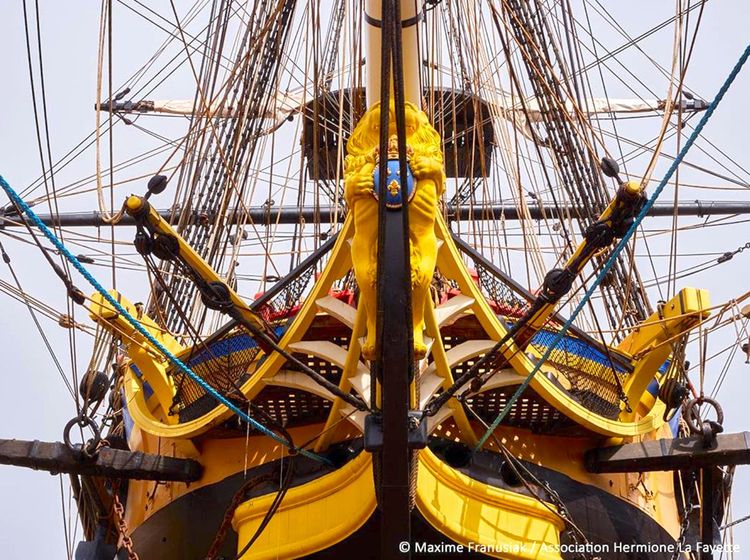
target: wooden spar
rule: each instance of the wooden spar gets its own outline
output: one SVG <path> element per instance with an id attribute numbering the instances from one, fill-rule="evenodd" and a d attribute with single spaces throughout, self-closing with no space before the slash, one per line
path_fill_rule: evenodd
<path id="1" fill-rule="evenodd" d="M 639 442 L 589 450 L 585 455 L 584 460 L 587 470 L 596 473 L 614 473 L 689 470 L 699 469 L 701 486 L 701 509 L 700 538 L 701 546 L 698 552 L 701 560 L 710 560 L 713 556 L 711 548 L 716 539 L 716 530 L 713 506 L 723 482 L 716 467 L 750 464 L 750 432 L 729 434 L 718 434 L 713 446 L 705 447 L 702 436 Z"/>
<path id="2" fill-rule="evenodd" d="M 202 476 L 203 468 L 198 461 L 122 450 L 105 447 L 101 448 L 94 458 L 89 459 L 79 450 L 71 449 L 62 442 L 49 442 L 0 439 L 0 464 L 18 466 L 47 471 L 53 474 L 66 473 L 127 479 L 190 482 L 198 480 Z"/>
<path id="3" fill-rule="evenodd" d="M 302 221 L 309 223 L 329 223 L 335 219 L 342 223 L 346 215 L 341 209 L 333 206 L 281 206 L 272 208 L 262 207 L 252 208 L 228 214 L 225 219 L 227 224 L 253 223 L 257 225 L 282 224 L 296 224 Z M 496 204 L 447 206 L 447 221 L 461 220 L 492 221 L 502 219 L 509 221 L 522 219 L 516 207 L 511 205 Z M 750 202 L 736 201 L 696 201 L 679 203 L 676 212 L 678 216 L 694 216 L 707 218 L 713 216 L 750 214 Z M 43 223 L 49 226 L 72 227 L 99 227 L 107 225 L 98 211 L 89 212 L 63 212 L 56 215 L 38 214 Z M 555 219 L 575 213 L 574 205 L 542 207 L 535 205 L 528 208 L 530 218 L 535 220 L 544 219 Z M 654 217 L 671 217 L 676 213 L 673 203 L 656 203 L 647 216 Z M 157 212 L 165 219 L 174 224 L 182 220 L 183 210 L 162 209 Z M 3 217 L 0 210 L 0 228 L 11 227 L 22 227 L 23 223 L 16 215 L 7 215 Z M 113 226 L 132 226 L 136 223 L 131 217 L 126 215 Z M 197 222 L 203 220 L 212 220 L 216 217 L 194 213 L 192 218 Z"/>
<path id="4" fill-rule="evenodd" d="M 750 464 L 750 431 L 731 434 L 717 434 L 716 443 L 712 448 L 704 448 L 701 436 L 640 442 L 589 450 L 585 455 L 585 464 L 588 471 L 596 473 L 616 473 L 662 471 L 702 468 L 720 465 L 731 465 Z"/>

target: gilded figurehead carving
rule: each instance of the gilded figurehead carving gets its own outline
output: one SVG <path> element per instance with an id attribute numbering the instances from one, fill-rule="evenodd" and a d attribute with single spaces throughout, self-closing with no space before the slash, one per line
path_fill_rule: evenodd
<path id="1" fill-rule="evenodd" d="M 412 177 L 393 179 L 399 173 L 394 160 L 389 166 L 386 205 L 399 205 L 409 200 L 410 245 L 414 354 L 418 360 L 427 354 L 423 335 L 425 307 L 437 259 L 437 240 L 434 228 L 439 199 L 444 190 L 445 178 L 440 136 L 430 123 L 426 114 L 409 101 L 405 105 L 407 156 Z M 376 338 L 377 227 L 378 205 L 375 190 L 379 145 L 380 103 L 372 106 L 359 121 L 348 142 L 345 169 L 345 197 L 353 217 L 355 230 L 351 248 L 354 271 L 360 290 L 360 304 L 364 304 L 367 318 L 367 335 L 362 354 L 367 359 L 374 359 Z M 396 121 L 394 107 L 391 103 L 389 119 L 389 161 L 397 159 Z"/>

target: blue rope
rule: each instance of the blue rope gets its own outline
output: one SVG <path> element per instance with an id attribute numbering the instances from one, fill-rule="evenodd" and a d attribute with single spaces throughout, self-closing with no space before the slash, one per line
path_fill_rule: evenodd
<path id="1" fill-rule="evenodd" d="M 508 414 L 513 405 L 529 385 L 536 374 L 555 348 L 563 338 L 566 332 L 604 278 L 613 265 L 617 256 L 623 250 L 641 222 L 651 209 L 672 176 L 702 131 L 750 55 L 750 45 L 748 45 L 699 122 L 648 201 L 644 205 L 631 226 L 612 252 L 596 278 L 566 322 L 562 327 L 535 366 L 507 403 L 503 409 L 488 428 L 475 447 L 475 451 L 482 448 L 490 436 Z"/>
<path id="2" fill-rule="evenodd" d="M 324 457 L 304 449 L 295 449 L 285 440 L 255 420 L 218 392 L 166 348 L 147 330 L 115 299 L 104 288 L 41 220 L 0 174 L 0 184 L 8 196 L 30 219 L 44 234 L 57 249 L 102 296 L 105 300 L 174 365 L 182 372 L 187 375 L 216 400 L 225 406 L 243 420 L 265 435 L 299 453 L 317 461 L 330 465 L 330 461 Z"/>

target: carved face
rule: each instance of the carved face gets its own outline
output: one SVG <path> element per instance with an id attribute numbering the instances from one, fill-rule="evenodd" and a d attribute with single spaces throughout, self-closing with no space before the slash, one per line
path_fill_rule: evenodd
<path id="1" fill-rule="evenodd" d="M 411 103 L 407 103 L 405 109 L 405 121 L 407 138 L 413 135 L 420 125 L 418 114 L 414 107 Z M 380 105 L 374 105 L 367 115 L 368 127 L 371 133 L 379 136 L 380 126 Z M 389 108 L 389 136 L 396 134 L 397 128 L 395 109 L 393 102 L 391 102 Z"/>
<path id="2" fill-rule="evenodd" d="M 417 113 L 411 104 L 406 104 L 405 109 L 405 121 L 407 138 L 413 135 L 419 125 Z M 395 134 L 397 130 L 397 124 L 394 104 L 391 102 L 389 106 L 389 136 Z"/>
<path id="3" fill-rule="evenodd" d="M 381 108 L 379 104 L 375 104 L 365 114 L 355 128 L 349 140 L 347 151 L 351 155 L 364 155 L 372 152 L 373 148 L 378 147 L 380 131 L 380 112 Z M 416 141 L 417 144 L 435 140 L 432 136 L 436 136 L 436 140 L 439 144 L 439 138 L 431 127 L 426 115 L 414 104 L 407 102 L 405 106 L 405 120 L 407 141 Z M 396 118 L 394 106 L 391 102 L 389 109 L 389 126 L 388 137 L 396 135 Z M 423 133 L 431 137 L 422 141 L 417 140 Z"/>

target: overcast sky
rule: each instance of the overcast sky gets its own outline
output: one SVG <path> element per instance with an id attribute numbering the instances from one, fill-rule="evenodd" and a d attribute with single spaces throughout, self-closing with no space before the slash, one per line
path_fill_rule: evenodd
<path id="1" fill-rule="evenodd" d="M 99 3 L 40 1 L 46 92 L 53 157 L 57 159 L 93 131 Z M 65 423 L 75 414 L 75 408 L 24 306 L 0 293 L 0 347 L 5 391 L 0 391 L 0 438 L 59 440 Z M 31 101 L 21 2 L 0 2 L 0 37 L 4 38 L 0 61 L 0 174 L 20 191 L 41 175 Z M 65 558 L 65 546 L 59 478 L 45 473 L 0 466 L 0 556 L 5 560 Z M 747 44 L 748 2 L 741 0 L 709 1 L 687 79 L 690 88 L 710 100 Z M 747 150 L 748 104 L 750 97 L 750 67 L 738 79 L 704 134 L 742 166 L 750 166 Z M 164 34 L 116 4 L 115 9 L 115 83 L 121 83 L 149 58 L 163 38 Z M 26 291 L 62 310 L 65 291 L 36 251 L 0 235 Z M 749 290 L 750 250 L 722 266 L 678 284 L 709 288 L 716 304 Z M 727 432 L 745 430 L 750 422 L 747 413 L 747 379 L 750 369 L 739 356 L 733 360 L 720 396 L 725 407 Z M 675 2 L 644 0 L 626 2 L 608 2 L 608 7 L 631 36 L 636 36 L 670 15 Z M 740 226 L 696 231 L 681 236 L 680 249 L 684 252 L 729 251 L 750 241 L 749 227 Z M 626 52 L 621 56 L 655 91 L 666 92 L 666 81 L 644 63 L 642 54 Z M 664 66 L 669 66 L 672 30 L 666 30 L 643 42 L 643 48 Z M 64 368 L 69 375 L 68 333 L 53 322 L 41 319 Z M 91 151 L 57 176 L 63 184 L 95 172 Z M 750 513 L 747 501 L 739 498 L 750 493 L 750 478 L 741 467 L 735 483 L 735 516 L 740 517 Z M 748 200 L 748 192 L 686 191 L 683 200 Z M 144 298 L 147 286 L 140 278 L 126 273 L 119 277 L 120 286 L 133 301 Z M 158 91 L 156 97 L 193 97 L 190 81 L 170 80 Z M 142 137 L 137 144 L 133 140 L 114 146 L 119 154 L 143 152 L 153 141 Z M 88 361 L 90 340 L 78 336 L 77 366 L 83 372 Z M 735 529 L 735 540 L 750 552 L 750 522 Z M 603 44 L 611 48 L 623 42 L 610 29 L 597 26 Z M 706 370 L 708 388 L 712 386 L 724 362 L 719 358 Z M 90 205 L 79 208 L 80 199 L 63 203 L 63 209 L 95 210 L 95 200 L 90 197 Z M 111 282 L 105 267 L 93 269 L 105 285 Z M 707 156 L 697 153 L 687 159 L 712 166 Z M 680 259 L 680 269 L 701 262 L 686 256 Z M 709 355 L 735 336 L 718 338 Z M 12 281 L 6 266 L 0 262 L 0 279 Z M 153 2 L 165 16 L 171 13 L 166 2 Z M 613 81 L 612 96 L 625 96 L 626 92 Z M 685 172 L 683 176 L 708 184 L 708 178 Z M 680 225 L 701 224 L 701 218 L 684 218 Z M 64 479 L 66 510 L 76 512 L 72 503 L 67 503 L 67 483 Z M 657 128 L 643 133 L 643 140 L 656 136 Z M 657 261 L 663 275 L 667 261 Z M 187 4 L 176 2 L 181 13 Z M 667 191 L 663 200 L 670 201 L 672 193 Z"/>

